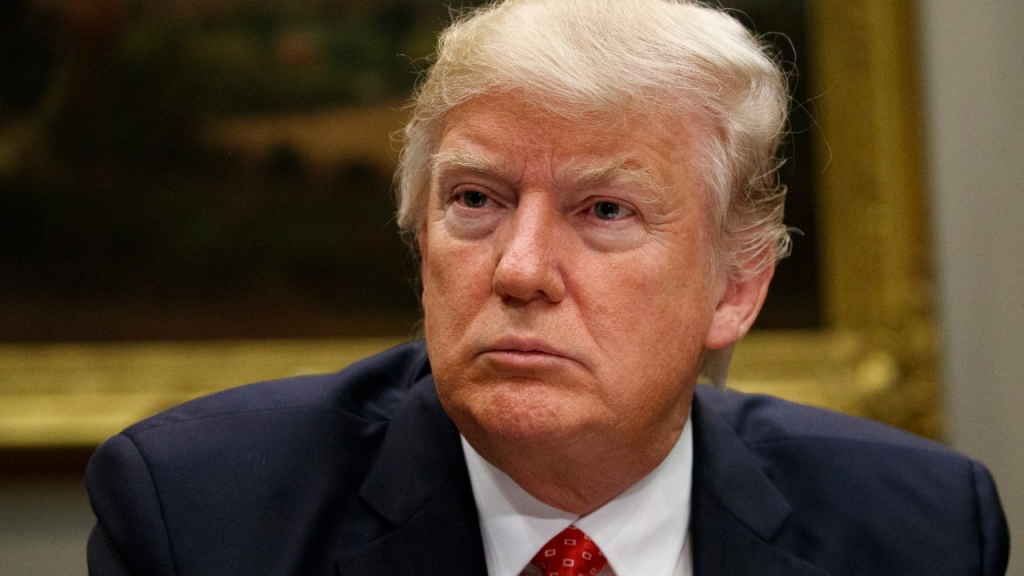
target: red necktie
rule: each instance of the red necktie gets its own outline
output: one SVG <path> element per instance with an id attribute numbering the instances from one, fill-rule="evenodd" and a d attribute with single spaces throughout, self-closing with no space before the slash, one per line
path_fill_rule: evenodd
<path id="1" fill-rule="evenodd" d="M 598 573 L 607 564 L 607 560 L 596 544 L 579 529 L 574 526 L 570 526 L 550 540 L 535 556 L 530 562 L 543 570 L 544 576 L 592 576 Z"/>

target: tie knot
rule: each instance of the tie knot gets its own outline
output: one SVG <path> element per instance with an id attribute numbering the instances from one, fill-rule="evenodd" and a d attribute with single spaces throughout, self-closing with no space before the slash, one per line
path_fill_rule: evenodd
<path id="1" fill-rule="evenodd" d="M 570 526 L 550 540 L 532 559 L 531 563 L 539 567 L 545 576 L 594 576 L 607 564 L 607 560 L 596 544 L 579 529 L 574 526 Z"/>

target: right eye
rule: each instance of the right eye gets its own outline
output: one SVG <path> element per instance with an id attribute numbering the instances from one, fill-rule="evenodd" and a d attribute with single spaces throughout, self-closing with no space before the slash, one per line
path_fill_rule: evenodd
<path id="1" fill-rule="evenodd" d="M 462 192 L 461 197 L 462 203 L 469 208 L 481 208 L 487 205 L 489 199 L 487 195 L 478 191 L 471 190 Z"/>

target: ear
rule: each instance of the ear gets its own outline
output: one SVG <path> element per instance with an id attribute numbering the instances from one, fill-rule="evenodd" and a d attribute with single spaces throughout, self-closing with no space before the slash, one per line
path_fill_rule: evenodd
<path id="1" fill-rule="evenodd" d="M 714 312 L 711 325 L 705 341 L 705 347 L 711 350 L 720 349 L 730 345 L 747 333 L 754 322 L 764 302 L 770 281 L 774 273 L 774 262 L 761 272 L 743 281 L 727 280 L 725 291 Z"/>

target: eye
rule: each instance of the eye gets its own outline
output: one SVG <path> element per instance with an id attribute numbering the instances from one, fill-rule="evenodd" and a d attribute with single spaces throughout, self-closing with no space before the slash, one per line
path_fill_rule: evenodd
<path id="1" fill-rule="evenodd" d="M 470 190 L 471 191 L 466 191 L 461 194 L 461 199 L 465 206 L 472 208 L 481 208 L 487 205 L 488 200 L 488 196 L 481 192 Z"/>
<path id="2" fill-rule="evenodd" d="M 623 212 L 621 205 L 617 203 L 608 201 L 602 201 L 594 204 L 593 209 L 594 215 L 598 218 L 604 220 L 613 220 L 619 217 Z"/>

